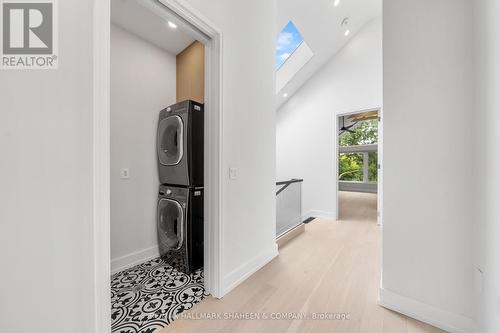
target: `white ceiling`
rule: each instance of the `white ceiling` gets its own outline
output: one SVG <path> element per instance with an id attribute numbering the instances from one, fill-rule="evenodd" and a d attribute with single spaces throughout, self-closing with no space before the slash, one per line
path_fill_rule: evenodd
<path id="1" fill-rule="evenodd" d="M 135 0 L 111 0 L 111 19 L 112 23 L 167 51 L 175 55 L 179 53 L 196 40 L 185 32 L 181 31 L 181 27 L 174 29 L 167 27 L 167 21 L 155 14 Z"/>
<path id="2" fill-rule="evenodd" d="M 314 54 L 313 58 L 301 69 L 277 95 L 277 106 L 280 107 L 286 100 L 282 94 L 287 93 L 287 100 L 347 43 L 365 24 L 382 15 L 382 0 L 340 0 L 339 7 L 334 7 L 334 0 L 278 0 L 278 16 L 276 34 L 291 20 L 300 32 Z M 344 34 L 345 28 L 341 27 L 341 22 L 345 17 L 349 17 L 348 29 L 352 32 L 347 38 Z"/>

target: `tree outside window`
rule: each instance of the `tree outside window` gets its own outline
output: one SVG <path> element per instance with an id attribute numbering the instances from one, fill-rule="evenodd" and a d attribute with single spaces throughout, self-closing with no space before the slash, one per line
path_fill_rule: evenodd
<path id="1" fill-rule="evenodd" d="M 339 139 L 339 145 L 343 147 L 363 145 L 374 144 L 378 144 L 378 121 L 375 119 L 360 121 L 357 125 L 351 128 L 352 132 L 344 132 Z M 339 180 L 344 181 L 363 181 L 363 153 L 341 153 L 339 157 Z M 368 182 L 377 182 L 378 178 L 378 156 L 377 152 L 368 152 Z"/>

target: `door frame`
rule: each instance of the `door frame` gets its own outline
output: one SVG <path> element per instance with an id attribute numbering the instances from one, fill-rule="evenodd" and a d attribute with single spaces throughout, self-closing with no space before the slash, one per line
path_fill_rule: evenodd
<path id="1" fill-rule="evenodd" d="M 205 283 L 206 290 L 213 296 L 219 298 L 223 295 L 222 291 L 223 215 L 223 172 L 222 168 L 223 144 L 223 119 L 222 88 L 223 40 L 222 31 L 184 0 L 137 0 L 154 11 L 157 15 L 171 17 L 187 31 L 205 44 L 205 92 L 206 100 L 205 127 L 204 131 L 205 139 L 205 203 L 204 207 L 205 219 L 204 237 Z M 93 142 L 93 185 L 92 262 L 94 289 L 94 311 L 94 333 L 109 333 L 111 325 L 110 280 L 111 275 L 110 262 L 110 50 L 111 0 L 93 0 L 93 7 L 93 132 L 92 136 Z"/>
<path id="2" fill-rule="evenodd" d="M 372 108 L 364 109 L 335 114 L 334 140 L 335 154 L 334 158 L 335 166 L 335 186 L 336 208 L 335 212 L 336 216 L 336 220 L 339 220 L 339 184 L 338 180 L 339 170 L 339 142 L 338 138 L 339 120 L 340 117 L 365 112 L 378 111 L 379 115 L 378 128 L 378 163 L 380 166 L 378 170 L 377 193 L 377 224 L 381 226 L 383 222 L 382 218 L 383 214 L 382 210 L 383 206 L 383 138 L 383 107 L 374 107 Z"/>

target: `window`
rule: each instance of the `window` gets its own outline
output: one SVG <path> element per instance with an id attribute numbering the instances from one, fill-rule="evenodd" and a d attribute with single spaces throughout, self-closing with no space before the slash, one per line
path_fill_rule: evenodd
<path id="1" fill-rule="evenodd" d="M 292 21 L 290 21 L 283 29 L 278 36 L 276 47 L 275 65 L 276 67 L 276 93 L 279 93 L 290 81 L 312 58 L 314 54 L 310 47 L 309 47 Z"/>
<path id="2" fill-rule="evenodd" d="M 371 112 L 374 114 L 368 113 L 339 117 L 339 171 L 338 180 L 342 182 L 361 182 L 365 184 L 374 183 L 376 184 L 378 180 L 378 149 L 377 145 L 378 141 L 378 112 Z"/>
<path id="3" fill-rule="evenodd" d="M 363 166 L 363 153 L 341 153 L 339 160 L 339 180 L 344 181 L 357 181 L 362 182 L 364 177 Z"/>
<path id="4" fill-rule="evenodd" d="M 369 171 L 368 177 L 368 181 L 371 182 L 377 182 L 378 180 L 378 156 L 377 152 L 369 152 L 368 155 L 368 173 Z"/>
<path id="5" fill-rule="evenodd" d="M 377 144 L 378 140 L 378 123 L 376 119 L 371 119 L 369 120 L 361 121 L 357 123 L 357 124 L 350 128 L 351 132 L 345 132 L 340 135 L 339 143 L 341 147 L 342 147 L 373 144 Z M 350 126 L 346 120 L 345 125 Z"/>
<path id="6" fill-rule="evenodd" d="M 276 57 L 275 61 L 277 70 L 285 63 L 292 54 L 304 41 L 302 36 L 298 30 L 295 26 L 291 20 L 288 23 L 279 34 L 277 39 L 276 50 Z"/>

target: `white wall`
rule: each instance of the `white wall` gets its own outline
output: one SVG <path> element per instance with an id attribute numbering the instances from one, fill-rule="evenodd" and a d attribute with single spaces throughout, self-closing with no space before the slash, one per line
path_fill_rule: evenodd
<path id="1" fill-rule="evenodd" d="M 493 333 L 500 332 L 500 229 L 498 205 L 498 199 L 500 195 L 500 178 L 499 174 L 500 166 L 500 135 L 497 127 L 500 122 L 500 96 L 498 92 L 500 85 L 500 42 L 498 38 L 500 34 L 500 23 L 498 19 L 500 12 L 500 3 L 496 0 L 482 0 L 476 1 L 475 34 L 476 42 L 474 46 L 476 58 L 475 62 L 476 68 L 476 149 L 474 158 L 477 162 L 474 177 L 476 181 L 476 216 L 474 220 L 476 249 L 474 261 L 475 267 L 480 269 L 484 275 L 482 279 L 476 275 L 475 288 L 476 304 L 476 318 L 478 322 L 477 332 L 486 333 Z"/>
<path id="2" fill-rule="evenodd" d="M 275 238 L 275 133 L 274 84 L 274 55 L 276 31 L 274 22 L 276 17 L 275 0 L 238 1 L 228 0 L 211 1 L 201 0 L 189 0 L 188 2 L 221 29 L 223 33 L 223 151 L 224 182 L 223 223 L 223 261 L 224 289 L 227 291 L 243 278 L 248 272 L 258 267 L 277 254 Z M 238 179 L 229 180 L 229 167 L 238 168 Z"/>
<path id="3" fill-rule="evenodd" d="M 92 1 L 59 0 L 59 70 L 0 70 L 0 152 L 0 248 L 2 267 L 0 278 L 0 331 L 16 333 L 31 331 L 44 332 L 64 332 L 87 333 L 93 330 L 93 292 L 92 229 Z"/>
<path id="4" fill-rule="evenodd" d="M 385 0 L 384 5 L 384 214 L 382 303 L 454 332 L 468 332 L 471 325 L 472 307 L 472 248 L 471 239 L 473 211 L 472 174 L 473 135 L 472 130 L 473 113 L 472 82 L 472 36 L 470 24 L 473 3 L 468 0 L 426 0 L 422 1 L 402 0 Z"/>
<path id="5" fill-rule="evenodd" d="M 167 106 L 176 103 L 176 56 L 169 53 L 112 24 L 111 29 L 111 248 L 112 270 L 144 260 L 153 255 L 158 255 L 158 247 L 156 227 L 156 204 L 159 184 L 157 168 L 156 147 L 156 134 L 159 111 Z M 121 168 L 129 168 L 130 179 L 120 179 Z"/>
<path id="6" fill-rule="evenodd" d="M 382 23 L 380 18 L 369 23 L 287 102 L 277 113 L 277 157 L 277 179 L 281 181 L 293 178 L 303 178 L 303 215 L 309 215 L 335 217 L 336 204 L 335 145 L 337 134 L 335 128 L 335 114 L 337 114 L 382 106 Z"/>

